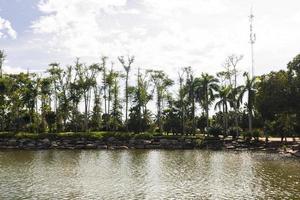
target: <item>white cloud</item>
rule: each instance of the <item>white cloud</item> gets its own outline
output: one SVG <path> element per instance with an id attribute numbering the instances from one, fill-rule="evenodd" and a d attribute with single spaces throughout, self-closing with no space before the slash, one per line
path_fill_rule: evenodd
<path id="1" fill-rule="evenodd" d="M 3 72 L 6 73 L 13 74 L 17 74 L 22 72 L 26 72 L 26 69 L 24 69 L 20 67 L 15 67 L 9 66 L 5 64 L 4 64 L 3 68 Z"/>
<path id="2" fill-rule="evenodd" d="M 250 65 L 249 36 L 249 30 L 248 17 L 251 5 L 254 4 L 256 18 L 255 27 L 258 36 L 258 40 L 255 49 L 256 63 L 258 73 L 268 72 L 273 65 L 282 66 L 300 51 L 298 46 L 300 31 L 295 25 L 299 23 L 297 8 L 299 1 L 291 0 L 289 4 L 279 1 L 265 0 L 267 1 L 251 0 L 244 1 L 236 0 L 147 0 L 75 0 L 71 1 L 51 0 L 44 0 L 39 3 L 39 9 L 45 14 L 32 24 L 33 31 L 48 40 L 52 51 L 63 52 L 71 57 L 84 57 L 93 60 L 99 59 L 100 55 L 106 55 L 115 59 L 117 55 L 132 54 L 136 56 L 136 65 L 144 67 L 152 67 L 163 68 L 170 73 L 174 73 L 174 69 L 185 66 L 193 66 L 197 72 L 204 71 L 214 73 L 221 69 L 222 63 L 229 54 L 236 53 L 245 55 L 240 67 L 246 71 Z M 269 9 L 272 3 L 273 9 Z"/>
<path id="3" fill-rule="evenodd" d="M 16 39 L 17 37 L 17 33 L 12 27 L 10 21 L 7 20 L 2 18 L 1 16 L 0 19 L 0 39 L 2 38 L 6 38 L 8 36 L 12 38 L 12 39 Z"/>

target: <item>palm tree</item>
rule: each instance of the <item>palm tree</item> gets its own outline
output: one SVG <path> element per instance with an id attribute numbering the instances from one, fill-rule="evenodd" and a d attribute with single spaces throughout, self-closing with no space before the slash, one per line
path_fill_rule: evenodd
<path id="1" fill-rule="evenodd" d="M 239 96 L 239 100 L 241 103 L 246 92 L 248 95 L 248 97 L 246 105 L 248 113 L 248 120 L 249 126 L 249 130 L 252 134 L 252 123 L 253 113 L 253 109 L 255 98 L 256 91 L 257 79 L 256 77 L 250 78 L 249 73 L 246 72 L 242 75 L 246 78 L 245 83 L 245 85 L 241 86 L 241 91 Z"/>
<path id="2" fill-rule="evenodd" d="M 181 134 L 185 134 L 185 113 L 184 98 L 185 94 L 184 85 L 183 80 L 184 82 L 183 73 L 179 73 L 179 103 L 181 123 Z"/>
<path id="3" fill-rule="evenodd" d="M 153 83 L 156 91 L 157 103 L 156 101 L 157 107 L 157 121 L 159 128 L 160 133 L 164 132 L 163 131 L 163 127 L 161 117 L 162 117 L 163 101 L 167 96 L 167 88 L 173 85 L 173 81 L 170 79 L 168 77 L 163 71 L 151 70 L 148 71 L 152 74 L 150 74 L 151 80 Z"/>
<path id="4" fill-rule="evenodd" d="M 195 105 L 195 84 L 193 72 L 191 68 L 192 67 L 187 67 L 183 69 L 186 74 L 186 84 L 185 88 L 187 95 L 187 103 L 190 108 L 190 114 L 191 114 L 190 118 L 192 121 L 192 134 L 195 134 L 196 130 L 196 126 L 195 111 L 196 110 Z"/>
<path id="5" fill-rule="evenodd" d="M 218 79 L 213 76 L 206 73 L 202 73 L 201 77 L 195 79 L 196 94 L 196 98 L 200 104 L 203 109 L 205 110 L 207 121 L 207 127 L 209 127 L 209 107 L 213 102 L 215 100 L 215 96 L 214 92 L 218 90 Z"/>
<path id="6" fill-rule="evenodd" d="M 41 104 L 41 128 L 42 132 L 46 131 L 46 115 L 51 109 L 51 84 L 52 80 L 48 77 L 46 78 L 42 78 L 40 81 L 40 88 L 39 92 Z"/>
<path id="7" fill-rule="evenodd" d="M 5 55 L 4 50 L 0 50 L 0 78 L 2 78 L 3 72 L 2 70 L 4 69 L 2 69 L 4 61 L 6 56 Z"/>
<path id="8" fill-rule="evenodd" d="M 2 81 L 3 71 L 2 73 L 2 68 L 5 57 L 4 51 L 2 50 L 0 50 L 0 101 L 2 102 L 0 107 L 1 111 L 0 118 L 1 116 L 1 131 L 3 131 L 4 123 L 4 118 L 5 108 L 4 104 L 5 100 L 4 93 L 5 89 L 5 85 L 4 78 Z"/>
<path id="9" fill-rule="evenodd" d="M 119 56 L 121 57 L 118 57 L 119 62 L 120 62 L 125 70 L 126 74 L 125 91 L 125 117 L 126 129 L 128 130 L 127 122 L 128 118 L 128 98 L 129 100 L 128 85 L 129 74 L 131 67 L 131 65 L 134 61 L 134 56 L 129 57 L 128 55 L 128 63 L 126 64 L 123 56 Z"/>
<path id="10" fill-rule="evenodd" d="M 106 81 L 105 84 L 108 88 L 108 95 L 106 96 L 107 100 L 107 112 L 108 116 L 110 114 L 110 110 L 112 97 L 112 91 L 114 83 L 114 80 L 116 75 L 114 70 L 113 69 L 113 64 L 112 62 L 111 68 L 109 72 L 106 77 Z"/>
<path id="11" fill-rule="evenodd" d="M 223 120 L 224 128 L 224 132 L 226 136 L 228 125 L 228 103 L 231 103 L 231 99 L 230 98 L 232 90 L 233 89 L 229 86 L 223 86 L 218 88 L 216 96 L 219 100 L 215 105 L 215 109 L 218 108 L 221 110 L 222 107 Z"/>
<path id="12" fill-rule="evenodd" d="M 109 126 L 111 125 L 114 131 L 117 131 L 118 129 L 122 124 L 122 114 L 121 109 L 122 111 L 122 106 L 120 102 L 119 95 L 119 79 L 121 76 L 121 74 L 119 72 L 113 71 L 113 77 L 112 75 L 113 80 L 112 91 L 112 107 L 110 124 Z"/>
<path id="13" fill-rule="evenodd" d="M 102 87 L 103 91 L 104 105 L 104 114 L 107 114 L 107 91 L 106 93 L 107 89 L 107 79 L 106 64 L 107 57 L 103 56 L 101 59 L 102 61 L 101 65 L 102 71 L 102 82 L 103 86 Z"/>

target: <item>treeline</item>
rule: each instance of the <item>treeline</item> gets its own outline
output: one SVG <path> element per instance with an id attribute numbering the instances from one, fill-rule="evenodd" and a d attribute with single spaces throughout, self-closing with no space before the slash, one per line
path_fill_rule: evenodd
<path id="1" fill-rule="evenodd" d="M 134 57 L 118 57 L 118 64 L 123 65 L 124 71 L 115 71 L 112 64 L 108 64 L 108 57 L 102 57 L 99 64 L 86 65 L 77 58 L 74 64 L 63 68 L 57 63 L 51 63 L 45 74 L 30 73 L 8 74 L 3 73 L 2 68 L 5 57 L 4 51 L 0 51 L 0 130 L 8 132 L 20 132 L 20 131 L 41 133 L 48 132 L 64 132 L 113 131 L 150 132 L 181 134 L 207 133 L 215 136 L 220 135 L 237 137 L 242 134 L 248 137 L 263 135 L 295 136 L 300 133 L 300 55 L 296 56 L 287 66 L 287 70 L 273 72 L 257 77 L 252 77 L 247 73 L 243 73 L 238 70 L 238 64 L 243 56 L 232 55 L 227 58 L 223 70 L 215 75 L 205 74 L 195 74 L 190 66 L 178 71 L 178 80 L 171 80 L 164 71 L 156 70 L 139 70 L 137 75 L 132 74 L 132 66 L 134 62 Z M 151 101 L 155 103 L 157 110 L 151 109 Z M 214 115 L 208 115 L 212 109 L 216 111 Z M 241 85 L 238 81 L 242 77 L 244 81 Z M 177 92 L 171 92 L 171 88 L 176 88 Z"/>

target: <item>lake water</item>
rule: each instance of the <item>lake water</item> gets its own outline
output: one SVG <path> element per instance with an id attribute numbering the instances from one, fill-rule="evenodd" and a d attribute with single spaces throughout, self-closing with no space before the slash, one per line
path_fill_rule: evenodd
<path id="1" fill-rule="evenodd" d="M 6 150 L 0 152 L 0 199 L 10 199 L 14 200 L 21 199 L 106 199 L 207 199 L 300 199 L 300 161 L 296 159 L 284 158 L 275 154 L 241 152 L 237 153 L 233 152 L 190 150 L 127 150 L 113 151 L 85 150 L 79 151 L 69 150 L 22 151 Z"/>

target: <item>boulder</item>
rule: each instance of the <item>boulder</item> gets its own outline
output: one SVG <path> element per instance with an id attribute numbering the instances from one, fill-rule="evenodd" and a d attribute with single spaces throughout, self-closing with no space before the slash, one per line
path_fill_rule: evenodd
<path id="1" fill-rule="evenodd" d="M 51 143 L 51 147 L 56 148 L 58 147 L 58 143 L 56 141 L 52 141 Z"/>
<path id="2" fill-rule="evenodd" d="M 192 139 L 186 139 L 184 140 L 186 144 L 191 144 L 192 143 Z"/>
<path id="3" fill-rule="evenodd" d="M 110 143 L 111 143 L 115 141 L 116 139 L 114 137 L 110 137 L 106 140 Z"/>
<path id="4" fill-rule="evenodd" d="M 145 145 L 141 144 L 137 144 L 139 145 L 135 145 L 134 148 L 139 149 L 144 149 L 145 147 Z"/>
<path id="5" fill-rule="evenodd" d="M 136 140 L 132 138 L 129 140 L 129 144 L 132 145 L 136 143 Z"/>
<path id="6" fill-rule="evenodd" d="M 146 146 L 145 144 L 145 149 L 159 149 L 162 147 L 158 144 L 147 144 Z"/>
<path id="7" fill-rule="evenodd" d="M 45 145 L 50 145 L 51 143 L 51 141 L 47 138 L 43 139 L 40 141 Z"/>
<path id="8" fill-rule="evenodd" d="M 231 149 L 235 149 L 237 147 L 230 145 L 232 146 L 226 146 L 226 149 L 230 150 Z"/>
<path id="9" fill-rule="evenodd" d="M 9 146 L 17 146 L 18 143 L 16 139 L 9 139 L 7 143 Z"/>
<path id="10" fill-rule="evenodd" d="M 87 144 L 86 144 L 85 148 L 88 149 L 96 149 L 97 147 L 95 144 L 91 143 Z"/>
<path id="11" fill-rule="evenodd" d="M 81 140 L 76 141 L 76 144 L 79 145 L 84 145 L 85 143 L 85 141 Z"/>
<path id="12" fill-rule="evenodd" d="M 300 150 L 300 144 L 295 144 L 297 145 L 293 145 L 290 147 L 294 150 Z"/>
<path id="13" fill-rule="evenodd" d="M 297 157 L 300 157 L 300 151 L 298 151 L 300 150 L 296 151 L 293 155 Z"/>
<path id="14" fill-rule="evenodd" d="M 129 149 L 129 147 L 125 146 L 115 146 L 115 149 Z"/>
<path id="15" fill-rule="evenodd" d="M 86 148 L 86 145 L 82 144 L 77 144 L 77 145 L 73 147 L 77 149 L 82 149 Z"/>
<path id="16" fill-rule="evenodd" d="M 100 149 L 107 149 L 108 148 L 107 145 L 97 145 L 97 148 Z"/>
<path id="17" fill-rule="evenodd" d="M 160 141 L 159 141 L 161 145 L 168 145 L 170 142 L 170 140 L 166 139 L 160 139 Z"/>
<path id="18" fill-rule="evenodd" d="M 27 144 L 26 145 L 27 148 L 32 148 L 36 147 L 36 146 L 35 142 L 30 142 Z"/>
<path id="19" fill-rule="evenodd" d="M 150 140 L 143 140 L 143 144 L 146 145 L 151 144 L 153 142 Z"/>

